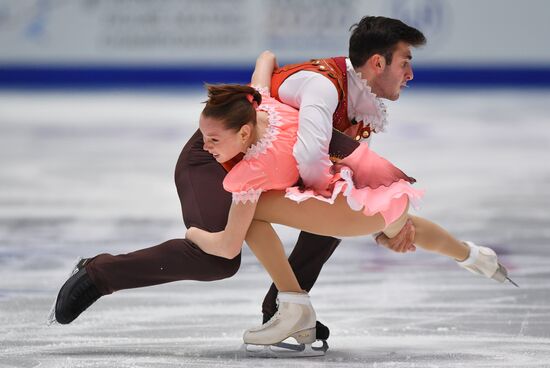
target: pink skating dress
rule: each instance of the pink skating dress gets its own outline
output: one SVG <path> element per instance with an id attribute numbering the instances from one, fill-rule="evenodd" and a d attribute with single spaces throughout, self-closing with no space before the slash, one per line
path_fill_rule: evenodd
<path id="1" fill-rule="evenodd" d="M 262 192 L 270 190 L 286 190 L 286 198 L 299 202 L 312 198 L 330 203 L 340 194 L 345 196 L 350 207 L 368 216 L 381 213 L 387 225 L 395 221 L 403 212 L 407 204 L 407 198 L 413 204 L 417 203 L 422 195 L 421 191 L 413 189 L 410 184 L 415 181 L 389 162 L 369 149 L 367 144 L 363 143 L 350 155 L 333 167 L 334 175 L 332 181 L 330 197 L 324 197 L 311 189 L 303 190 L 296 186 L 299 178 L 298 166 L 293 154 L 293 147 L 297 140 L 298 122 L 298 110 L 282 103 L 271 97 L 265 89 L 260 89 L 263 101 L 257 110 L 268 112 L 268 127 L 263 137 L 247 150 L 242 160 L 233 167 L 225 177 L 223 184 L 225 190 L 232 193 L 233 203 L 257 202 Z"/>

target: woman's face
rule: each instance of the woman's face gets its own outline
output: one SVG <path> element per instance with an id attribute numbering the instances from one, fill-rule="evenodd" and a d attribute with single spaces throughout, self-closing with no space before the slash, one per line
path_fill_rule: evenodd
<path id="1" fill-rule="evenodd" d="M 199 128 L 203 136 L 204 144 L 202 148 L 213 155 L 217 162 L 222 163 L 226 162 L 245 150 L 245 144 L 246 140 L 242 131 L 244 127 L 237 131 L 230 129 L 226 129 L 222 121 L 218 119 L 206 117 L 202 114 L 201 115 L 199 123 Z"/>

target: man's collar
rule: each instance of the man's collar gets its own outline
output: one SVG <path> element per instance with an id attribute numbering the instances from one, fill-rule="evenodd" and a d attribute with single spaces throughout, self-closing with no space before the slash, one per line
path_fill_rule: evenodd
<path id="1" fill-rule="evenodd" d="M 370 124 L 371 128 L 376 132 L 383 132 L 387 123 L 387 118 L 386 107 L 382 101 L 373 92 L 366 79 L 363 79 L 361 73 L 355 70 L 349 58 L 346 58 L 346 68 L 348 84 L 348 118 L 363 121 L 365 125 Z"/>

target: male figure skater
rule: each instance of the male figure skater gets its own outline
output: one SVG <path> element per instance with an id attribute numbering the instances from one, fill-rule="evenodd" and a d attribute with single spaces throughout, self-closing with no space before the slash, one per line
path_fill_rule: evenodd
<path id="1" fill-rule="evenodd" d="M 323 170 L 316 172 L 300 171 L 304 185 L 325 186 L 330 165 L 329 154 L 335 157 L 344 157 L 355 149 L 354 140 L 330 143 L 333 128 L 344 132 L 355 139 L 370 139 L 370 134 L 382 131 L 386 122 L 385 109 L 379 98 L 398 100 L 400 90 L 413 78 L 411 48 L 424 44 L 426 40 L 421 32 L 395 19 L 380 17 L 364 17 L 352 30 L 349 47 L 349 57 L 318 59 L 305 63 L 280 68 L 274 73 L 271 94 L 285 103 L 300 108 L 298 142 L 295 149 L 299 165 L 310 160 L 323 161 Z M 230 277 L 236 273 L 240 265 L 240 255 L 230 260 L 206 254 L 188 239 L 172 239 L 155 246 L 120 255 L 102 254 L 81 260 L 58 294 L 51 319 L 63 324 L 70 323 L 99 298 L 119 290 L 149 286 L 180 280 L 212 281 Z M 198 130 L 183 148 L 176 166 L 175 179 L 185 224 L 213 232 L 225 229 L 232 196 L 223 190 L 222 183 L 230 163 L 222 167 L 203 147 L 202 135 Z M 324 264 L 339 244 L 339 239 L 302 232 L 289 258 L 290 263 L 303 289 L 309 291 L 313 286 Z M 412 227 L 409 223 L 387 246 L 393 249 L 397 241 L 401 250 L 413 249 L 410 243 Z M 276 311 L 276 288 L 272 286 L 263 303 L 263 319 L 267 322 Z M 317 322 L 317 339 L 326 340 L 330 334 L 328 328 Z M 321 156 L 310 152 L 322 152 Z"/>

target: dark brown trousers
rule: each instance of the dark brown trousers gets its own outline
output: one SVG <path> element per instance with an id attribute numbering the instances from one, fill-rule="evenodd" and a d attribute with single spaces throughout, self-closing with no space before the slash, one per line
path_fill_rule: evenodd
<path id="1" fill-rule="evenodd" d="M 109 294 L 119 290 L 142 287 L 182 280 L 212 281 L 232 277 L 240 267 L 241 254 L 231 260 L 207 254 L 187 239 L 173 239 L 155 246 L 120 255 L 100 254 L 86 265 L 87 272 L 102 294 Z M 225 228 L 231 203 L 231 194 L 224 190 L 222 184 L 226 172 L 203 147 L 202 135 L 197 131 L 183 148 L 177 163 L 175 173 L 175 181 L 181 204 L 184 222 L 187 227 L 193 226 L 212 232 L 220 231 Z M 323 266 L 341 241 L 338 239 L 301 232 L 289 260 L 302 288 L 309 291 L 313 286 Z M 264 317 L 270 318 L 276 311 L 276 287 L 272 285 L 263 302 Z"/>

